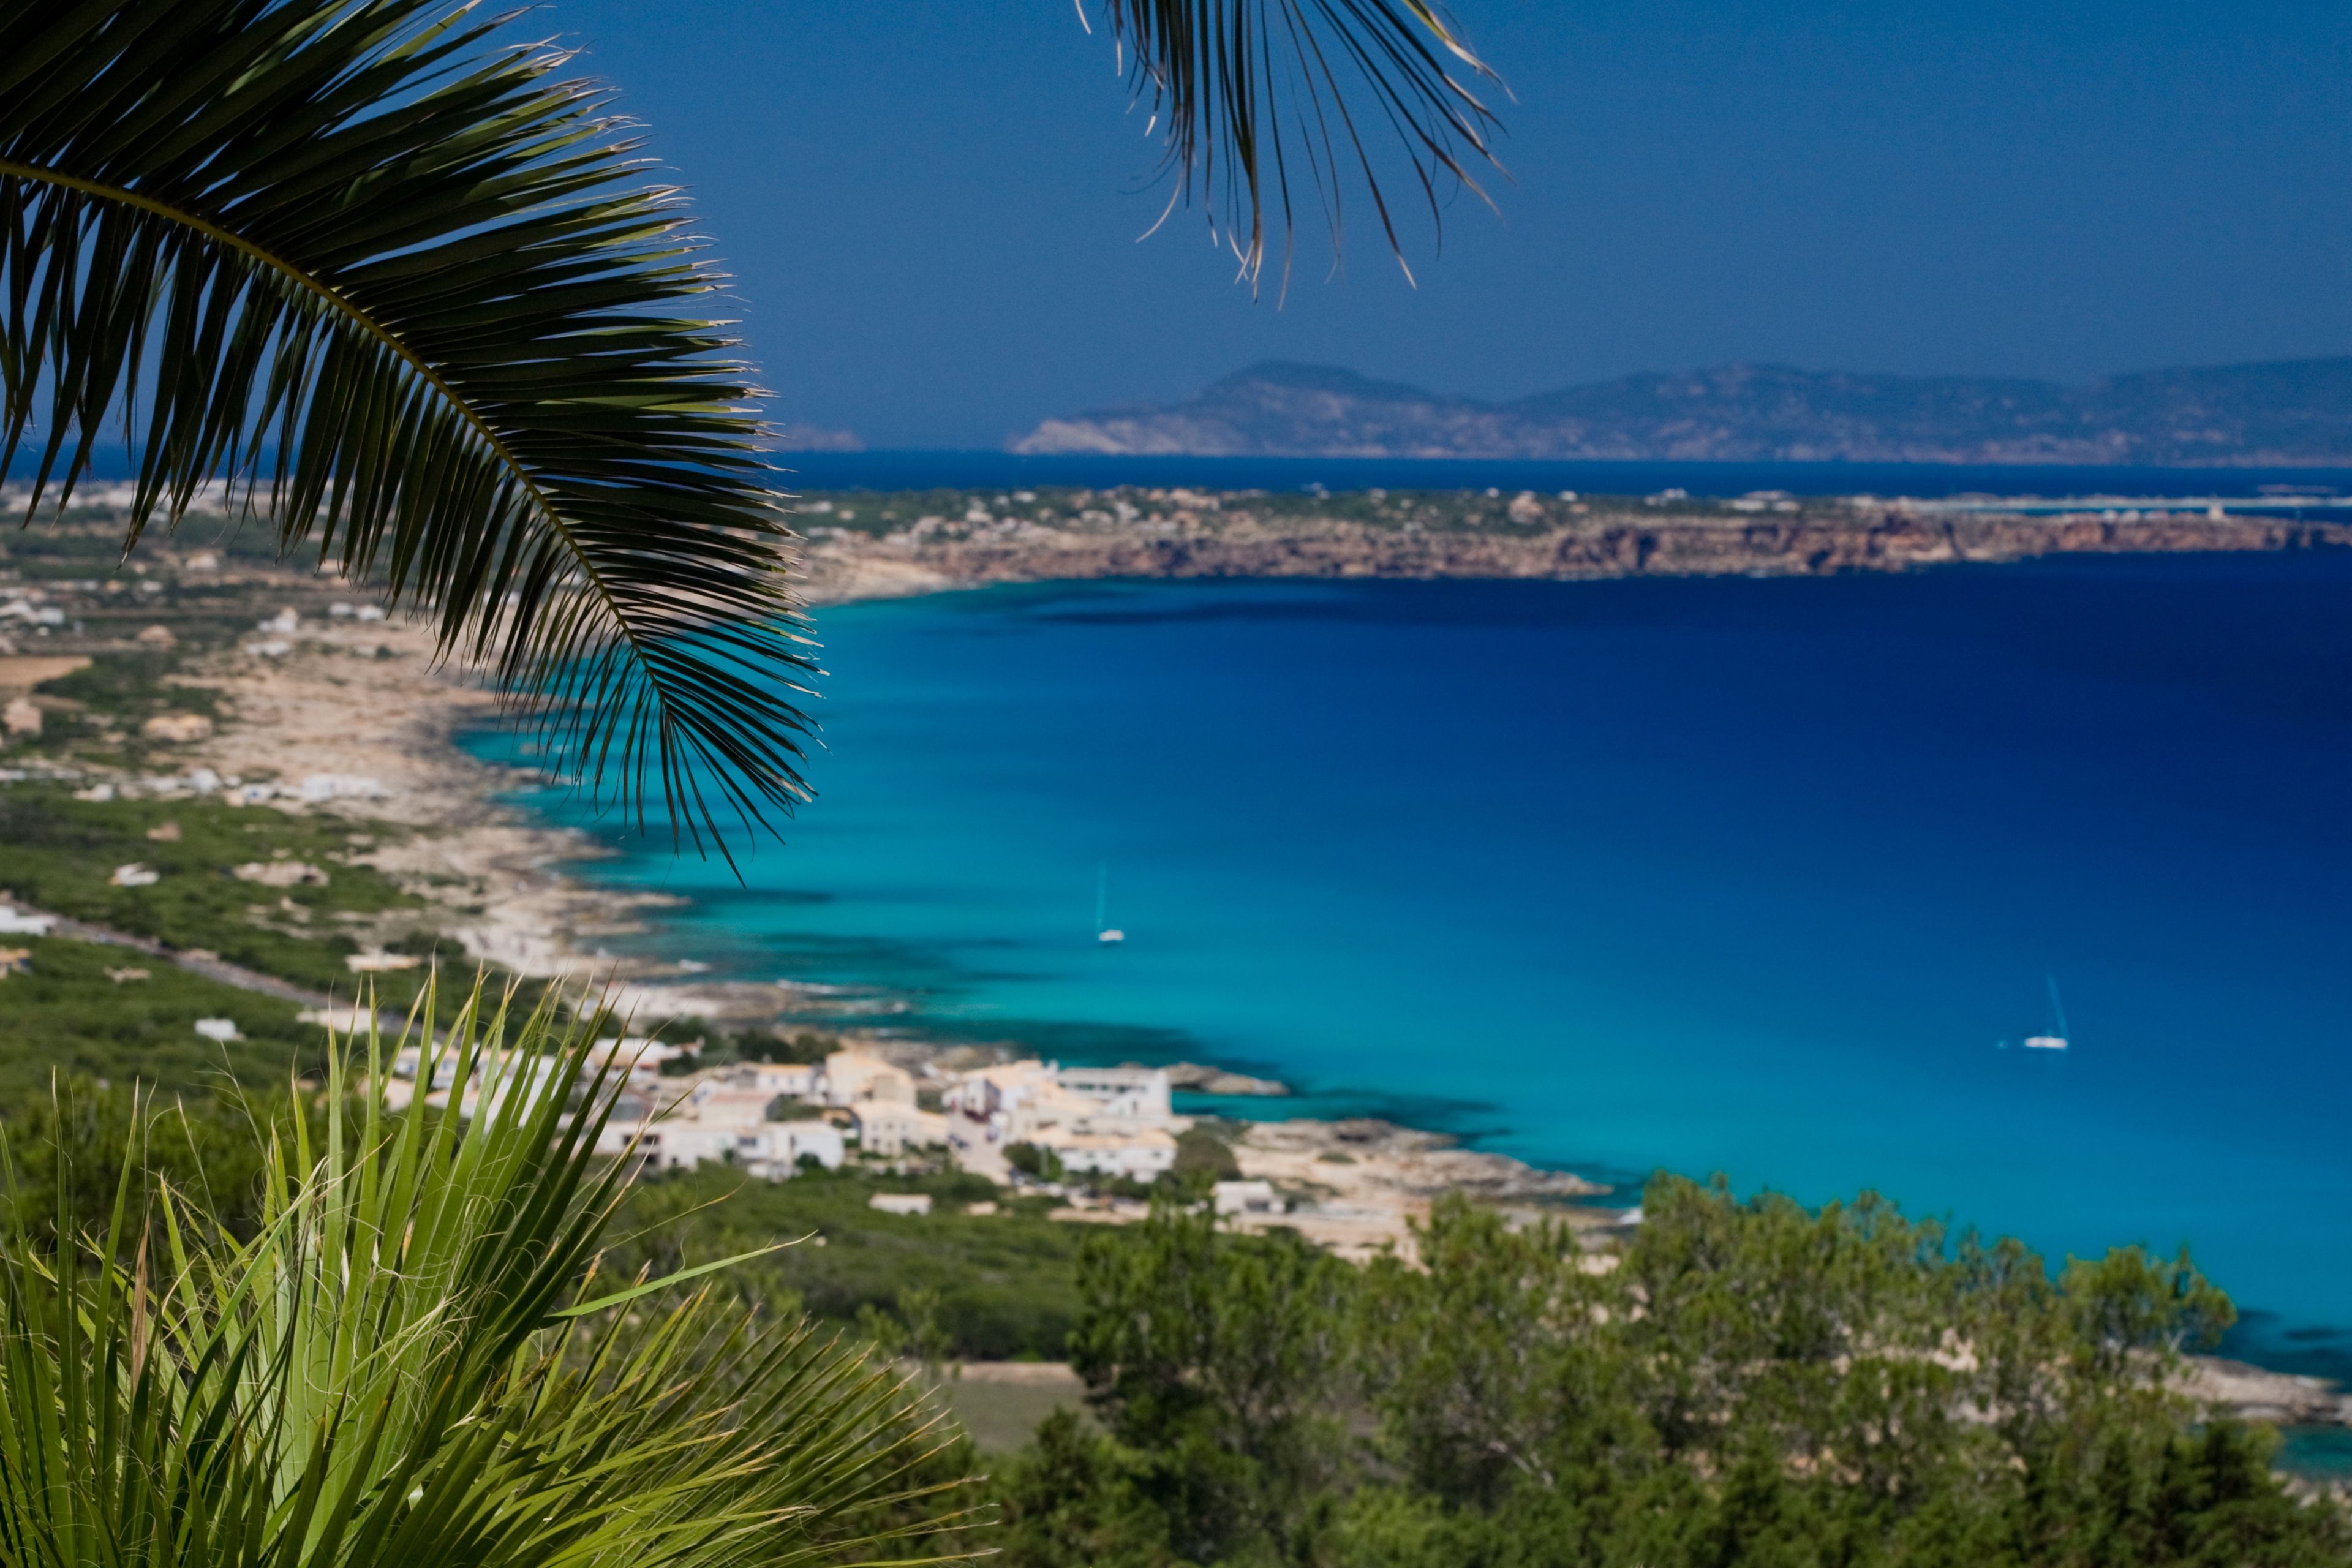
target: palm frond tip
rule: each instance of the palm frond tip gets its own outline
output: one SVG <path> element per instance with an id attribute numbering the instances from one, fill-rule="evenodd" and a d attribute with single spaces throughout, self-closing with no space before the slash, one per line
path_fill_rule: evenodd
<path id="1" fill-rule="evenodd" d="M 1411 279 L 1398 227 L 1367 133 L 1384 126 L 1400 146 L 1433 224 L 1442 221 L 1442 180 L 1486 195 L 1475 176 L 1478 164 L 1500 170 L 1491 144 L 1496 119 L 1468 84 L 1476 79 L 1500 83 L 1434 0 L 1102 0 L 1113 36 L 1130 56 L 1132 90 L 1166 123 L 1164 170 L 1174 177 L 1168 212 L 1202 191 L 1223 210 L 1227 241 L 1253 285 L 1262 272 L 1270 212 L 1287 238 L 1296 225 L 1291 168 L 1296 160 L 1326 211 L 1336 250 L 1341 227 L 1341 194 L 1351 174 L 1361 179 L 1391 252 Z"/>
<path id="2" fill-rule="evenodd" d="M 761 822 L 808 797 L 798 766 L 812 726 L 796 702 L 814 665 L 788 575 L 792 537 L 774 497 L 749 372 L 710 310 L 723 279 L 699 257 L 677 194 L 654 184 L 596 84 L 563 77 L 561 51 L 502 40 L 499 24 L 442 0 L 99 0 L 96 4 L 0 7 L 0 476 L 24 458 L 38 508 L 70 495 L 111 412 L 122 415 L 137 461 L 132 540 L 157 517 L 174 523 L 206 481 L 226 477 L 237 504 L 265 507 L 286 547 L 313 541 L 340 570 L 436 618 L 443 654 L 484 663 L 580 760 L 587 787 L 638 816 L 658 800 L 698 846 L 723 816 Z"/>

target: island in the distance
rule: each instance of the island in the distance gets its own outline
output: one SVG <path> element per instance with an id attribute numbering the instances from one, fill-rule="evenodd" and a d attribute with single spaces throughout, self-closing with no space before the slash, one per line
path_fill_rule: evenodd
<path id="1" fill-rule="evenodd" d="M 1047 419 L 1009 444 L 1019 454 L 1692 461 L 2308 467 L 2352 466 L 2352 356 L 2208 367 L 2182 367 L 2117 375 L 2074 386 L 2029 378 L 1865 374 L 1745 363 L 1690 372 L 1642 374 L 1497 402 L 1445 395 L 1326 366 L 1268 362 L 1240 372 L 1173 405 L 1139 405 Z"/>

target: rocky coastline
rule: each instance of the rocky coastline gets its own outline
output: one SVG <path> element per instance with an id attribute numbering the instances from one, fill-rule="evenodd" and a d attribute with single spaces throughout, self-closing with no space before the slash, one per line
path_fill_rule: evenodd
<path id="1" fill-rule="evenodd" d="M 1010 583 L 1129 578 L 1475 579 L 1583 581 L 1645 576 L 1807 576 L 2013 562 L 2052 555 L 2296 550 L 2352 545 L 2352 524 L 2237 514 L 1944 512 L 1886 500 L 1767 502 L 1751 511 L 1679 500 L 1573 500 L 1523 493 L 1429 526 L 1408 513 L 1366 516 L 1361 503 L 1302 508 L 1291 500 L 1152 490 L 1069 497 L 1061 506 L 1017 503 L 956 518 L 922 513 L 911 500 L 888 529 L 829 527 L 820 520 L 835 507 L 804 516 L 806 592 L 820 605 Z"/>

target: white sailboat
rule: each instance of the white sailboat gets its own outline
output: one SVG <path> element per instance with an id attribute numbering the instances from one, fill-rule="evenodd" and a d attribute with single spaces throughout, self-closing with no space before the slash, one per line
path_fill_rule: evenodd
<path id="1" fill-rule="evenodd" d="M 2050 974 L 2047 978 L 2051 1012 L 2050 1024 L 2045 1033 L 2026 1037 L 2021 1043 L 2025 1048 L 2063 1051 L 2068 1049 L 2070 1044 L 2067 1026 L 2054 976 Z"/>
<path id="2" fill-rule="evenodd" d="M 1096 915 L 1097 937 L 1098 943 L 1113 944 L 1123 942 L 1125 936 L 1123 930 L 1106 925 L 1108 874 L 1107 863 L 1098 863 L 1097 893 Z"/>

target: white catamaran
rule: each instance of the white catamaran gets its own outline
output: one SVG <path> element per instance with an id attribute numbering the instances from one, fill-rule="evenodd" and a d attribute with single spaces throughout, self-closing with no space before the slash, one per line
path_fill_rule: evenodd
<path id="1" fill-rule="evenodd" d="M 1097 893 L 1096 915 L 1097 938 L 1098 942 L 1109 944 L 1123 942 L 1125 936 L 1123 930 L 1106 925 L 1108 874 L 1107 863 L 1098 863 Z"/>
<path id="2" fill-rule="evenodd" d="M 2022 1042 L 2024 1048 L 2063 1051 L 2069 1048 L 2069 1035 L 2054 975 L 2047 976 L 2051 1016 L 2049 1025 L 2044 1033 L 2026 1037 Z"/>

